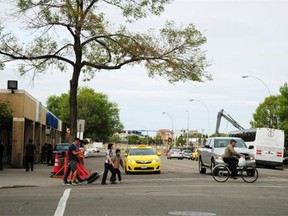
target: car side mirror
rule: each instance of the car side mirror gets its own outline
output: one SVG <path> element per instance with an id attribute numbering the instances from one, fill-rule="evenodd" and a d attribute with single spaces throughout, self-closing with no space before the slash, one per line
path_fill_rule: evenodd
<path id="1" fill-rule="evenodd" d="M 254 146 L 253 145 L 249 146 L 248 149 L 251 149 L 249 150 L 254 149 Z"/>
<path id="2" fill-rule="evenodd" d="M 124 157 L 127 157 L 129 155 L 126 153 L 124 153 Z"/>
<path id="3" fill-rule="evenodd" d="M 157 152 L 157 156 L 161 156 L 162 155 L 161 152 Z"/>
<path id="4" fill-rule="evenodd" d="M 206 145 L 203 147 L 210 149 L 212 149 L 210 145 Z"/>

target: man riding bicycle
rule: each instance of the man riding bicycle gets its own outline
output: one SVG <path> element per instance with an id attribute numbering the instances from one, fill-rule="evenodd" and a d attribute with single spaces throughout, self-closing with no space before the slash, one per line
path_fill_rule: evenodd
<path id="1" fill-rule="evenodd" d="M 236 174 L 237 176 L 237 169 L 238 159 L 236 157 L 240 158 L 241 156 L 241 154 L 240 154 L 234 150 L 234 146 L 235 147 L 237 143 L 236 140 L 232 139 L 231 141 L 230 139 L 230 144 L 227 146 L 223 155 L 223 161 L 228 164 L 231 171 L 231 173 L 230 177 L 234 179 L 237 179 Z"/>

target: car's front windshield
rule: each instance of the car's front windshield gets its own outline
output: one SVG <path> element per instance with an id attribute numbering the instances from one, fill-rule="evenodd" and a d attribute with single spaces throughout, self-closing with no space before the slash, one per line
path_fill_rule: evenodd
<path id="1" fill-rule="evenodd" d="M 217 139 L 219 140 L 215 140 L 214 145 L 215 148 L 223 148 L 227 147 L 230 143 L 230 140 L 228 139 Z M 237 148 L 246 148 L 246 146 L 244 142 L 241 139 L 237 139 L 236 142 L 237 142 L 236 145 Z"/>
<path id="2" fill-rule="evenodd" d="M 135 156 L 136 155 L 156 155 L 156 153 L 154 149 L 144 148 L 142 149 L 131 149 L 129 153 L 129 155 Z"/>

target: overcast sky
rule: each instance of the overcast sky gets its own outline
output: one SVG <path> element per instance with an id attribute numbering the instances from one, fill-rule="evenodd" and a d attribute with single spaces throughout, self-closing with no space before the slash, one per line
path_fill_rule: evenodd
<path id="1" fill-rule="evenodd" d="M 207 53 L 207 57 L 213 64 L 206 70 L 213 75 L 213 81 L 208 81 L 204 83 L 178 83 L 173 85 L 161 78 L 149 79 L 144 67 L 139 66 L 125 67 L 118 71 L 105 71 L 97 74 L 92 81 L 83 83 L 81 80 L 79 85 L 92 87 L 98 92 L 102 92 L 108 95 L 110 100 L 116 102 L 120 110 L 120 117 L 122 122 L 127 130 L 148 130 L 171 129 L 172 125 L 171 117 L 172 117 L 174 130 L 186 129 L 189 118 L 189 129 L 211 134 L 215 132 L 216 118 L 219 111 L 223 109 L 245 128 L 250 128 L 250 122 L 257 106 L 268 96 L 270 91 L 273 96 L 279 94 L 279 89 L 288 79 L 288 1 L 252 1 L 241 0 L 237 1 L 229 0 L 224 1 L 210 0 L 176 0 L 166 7 L 165 13 L 158 17 L 151 17 L 130 26 L 136 31 L 145 31 L 145 29 L 163 27 L 165 20 L 175 20 L 180 27 L 192 22 L 207 38 L 207 43 L 203 48 Z M 69 80 L 71 76 L 71 70 L 64 73 L 50 73 L 38 76 L 33 83 L 30 76 L 19 78 L 16 67 L 8 66 L 5 71 L 0 71 L 0 88 L 6 88 L 8 79 L 19 80 L 18 87 L 25 90 L 34 97 L 45 105 L 48 95 L 59 95 L 69 89 Z M 219 132 L 226 132 L 236 129 L 223 118 Z M 116 13 L 110 13 L 111 19 L 119 22 L 119 18 Z M 242 75 L 253 76 L 243 80 Z M 190 98 L 197 101 L 189 102 Z M 165 111 L 168 115 L 161 115 Z"/>

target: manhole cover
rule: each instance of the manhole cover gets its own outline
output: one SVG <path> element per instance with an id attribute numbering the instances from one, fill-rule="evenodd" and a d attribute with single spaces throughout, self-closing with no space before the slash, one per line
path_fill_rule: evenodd
<path id="1" fill-rule="evenodd" d="M 201 212 L 187 211 L 175 211 L 173 212 L 168 212 L 169 215 L 182 216 L 216 216 L 216 214 L 214 213 Z"/>

